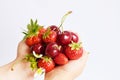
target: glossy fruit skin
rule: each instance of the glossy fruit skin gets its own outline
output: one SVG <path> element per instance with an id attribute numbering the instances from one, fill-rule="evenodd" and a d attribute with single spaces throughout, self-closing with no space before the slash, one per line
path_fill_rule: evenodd
<path id="1" fill-rule="evenodd" d="M 71 32 L 72 36 L 72 41 L 77 43 L 79 40 L 79 39 L 78 35 L 73 32 Z"/>
<path id="2" fill-rule="evenodd" d="M 49 33 L 46 37 L 46 32 L 43 34 L 42 39 L 45 43 L 55 42 L 57 38 L 57 33 L 55 31 L 51 30 L 50 31 Z"/>
<path id="3" fill-rule="evenodd" d="M 54 62 L 59 65 L 63 65 L 68 63 L 68 58 L 64 55 L 66 54 L 60 53 L 54 58 Z"/>
<path id="4" fill-rule="evenodd" d="M 58 35 L 61 34 L 61 30 L 55 25 L 51 25 L 50 28 L 51 30 L 55 31 Z"/>
<path id="5" fill-rule="evenodd" d="M 33 45 L 41 42 L 41 39 L 37 36 L 33 36 L 26 38 L 26 40 L 25 41 L 28 46 L 32 46 Z"/>
<path id="6" fill-rule="evenodd" d="M 56 25 L 52 25 L 48 27 L 50 28 L 50 29 L 54 31 L 58 31 L 58 27 Z"/>
<path id="7" fill-rule="evenodd" d="M 36 44 L 32 46 L 32 51 L 35 51 L 36 54 L 44 54 L 44 50 L 45 50 L 44 46 L 40 43 Z"/>
<path id="8" fill-rule="evenodd" d="M 59 47 L 56 42 L 51 42 L 53 43 L 49 43 L 46 48 L 45 53 L 46 55 L 52 58 L 53 58 L 58 55 L 59 51 Z"/>
<path id="9" fill-rule="evenodd" d="M 39 38 L 42 38 L 42 35 L 45 33 L 46 29 L 42 27 L 42 28 L 39 29 L 39 33 L 38 34 Z"/>
<path id="10" fill-rule="evenodd" d="M 44 68 L 46 73 L 49 72 L 54 69 L 55 65 L 54 61 L 52 59 L 49 61 L 47 61 L 43 59 L 39 59 L 38 62 L 38 68 L 42 67 L 43 68 Z"/>
<path id="11" fill-rule="evenodd" d="M 67 46 L 65 50 L 65 54 L 70 60 L 74 60 L 78 59 L 82 56 L 83 52 L 83 48 L 82 47 L 78 50 L 71 50 L 71 47 L 69 46 Z"/>
<path id="12" fill-rule="evenodd" d="M 60 41 L 61 45 L 67 45 L 71 42 L 72 36 L 70 31 L 64 31 L 63 33 L 62 31 L 62 35 L 61 33 L 58 38 L 59 38 L 59 43 Z"/>

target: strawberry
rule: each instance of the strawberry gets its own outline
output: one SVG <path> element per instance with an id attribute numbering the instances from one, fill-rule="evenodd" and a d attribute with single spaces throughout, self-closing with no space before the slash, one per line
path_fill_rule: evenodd
<path id="1" fill-rule="evenodd" d="M 40 42 L 42 40 L 37 36 L 29 36 L 31 37 L 27 37 L 25 42 L 27 42 L 25 43 L 29 46 L 31 46 Z"/>
<path id="2" fill-rule="evenodd" d="M 67 46 L 65 50 L 65 53 L 67 57 L 71 60 L 79 59 L 82 55 L 83 53 L 83 49 L 81 45 L 81 43 L 77 43 L 73 42 Z"/>
<path id="3" fill-rule="evenodd" d="M 57 33 L 49 28 L 48 27 L 46 31 L 43 35 L 42 38 L 45 43 L 55 42 L 57 37 Z"/>
<path id="4" fill-rule="evenodd" d="M 44 34 L 46 30 L 42 25 L 39 31 L 39 34 L 38 35 L 41 40 L 43 34 Z"/>
<path id="5" fill-rule="evenodd" d="M 54 62 L 59 65 L 63 65 L 68 63 L 68 59 L 63 53 L 59 53 L 54 59 Z"/>
<path id="6" fill-rule="evenodd" d="M 52 58 L 46 56 L 42 57 L 42 58 L 38 60 L 38 65 L 37 63 L 39 69 L 40 67 L 45 69 L 45 72 L 49 72 L 54 69 L 55 65 L 54 60 L 53 62 Z"/>
<path id="7" fill-rule="evenodd" d="M 41 38 L 39 38 L 38 34 L 41 34 L 39 33 L 40 31 L 43 27 L 44 26 L 39 26 L 37 23 L 37 19 L 34 23 L 32 19 L 31 18 L 30 24 L 27 25 L 27 31 L 23 32 L 25 35 L 25 37 L 23 37 L 27 40 L 25 41 L 28 46 L 31 46 L 40 42 L 41 42 Z"/>

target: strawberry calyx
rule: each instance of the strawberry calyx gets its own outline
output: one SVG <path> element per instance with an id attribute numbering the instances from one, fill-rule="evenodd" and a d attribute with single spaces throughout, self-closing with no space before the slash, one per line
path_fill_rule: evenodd
<path id="1" fill-rule="evenodd" d="M 32 70 L 39 68 L 37 66 L 37 58 L 33 56 L 35 55 L 32 54 L 27 54 L 24 59 L 25 61 L 30 62 L 30 66 Z"/>
<path id="2" fill-rule="evenodd" d="M 71 46 L 71 50 L 78 50 L 82 47 L 81 43 L 82 45 L 82 42 L 76 43 L 72 41 L 71 45 L 70 43 L 69 46 L 70 48 Z"/>
<path id="3" fill-rule="evenodd" d="M 51 57 L 45 56 L 40 59 L 42 59 L 46 62 L 49 62 L 53 59 Z"/>
<path id="4" fill-rule="evenodd" d="M 29 24 L 27 26 L 27 31 L 25 31 L 22 33 L 26 35 L 25 36 L 24 38 L 27 38 L 33 36 L 38 35 L 40 29 L 44 27 L 42 26 L 41 26 L 37 23 L 37 19 L 35 22 L 31 19 Z"/>
<path id="5" fill-rule="evenodd" d="M 49 36 L 51 29 L 48 27 L 45 33 L 44 33 L 42 38 L 44 39 L 49 38 Z"/>
<path id="6" fill-rule="evenodd" d="M 39 75 L 44 74 L 45 70 L 46 69 L 40 68 L 39 67 L 35 73 L 34 77 L 38 76 Z"/>

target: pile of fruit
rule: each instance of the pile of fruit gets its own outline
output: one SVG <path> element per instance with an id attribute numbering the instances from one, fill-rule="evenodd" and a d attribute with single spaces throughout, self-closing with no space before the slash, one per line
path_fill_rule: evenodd
<path id="1" fill-rule="evenodd" d="M 32 18 L 30 22 L 27 26 L 27 31 L 22 32 L 26 35 L 25 36 L 24 39 L 26 44 L 28 45 L 31 51 L 32 52 L 25 56 L 25 59 L 31 63 L 31 65 L 30 65 L 33 70 L 39 68 L 44 68 L 46 73 L 52 70 L 57 66 L 61 66 L 66 64 L 70 61 L 68 60 L 74 60 L 78 59 L 82 56 L 83 52 L 83 47 L 82 49 L 81 43 L 78 36 L 75 32 L 69 31 L 67 30 L 63 31 L 63 23 L 67 15 L 68 15 L 72 12 L 70 11 L 67 13 L 62 17 L 60 26 L 52 25 L 45 28 L 45 27 L 38 24 L 37 20 L 35 21 L 32 20 Z"/>

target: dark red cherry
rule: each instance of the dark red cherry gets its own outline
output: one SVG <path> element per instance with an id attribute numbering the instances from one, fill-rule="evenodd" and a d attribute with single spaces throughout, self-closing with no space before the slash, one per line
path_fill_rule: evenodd
<path id="1" fill-rule="evenodd" d="M 44 54 L 44 48 L 42 44 L 39 43 L 32 46 L 32 51 L 35 51 L 36 54 Z"/>
<path id="2" fill-rule="evenodd" d="M 58 35 L 61 34 L 61 30 L 55 25 L 52 25 L 51 24 L 50 29 L 55 31 L 55 33 L 56 31 Z"/>
<path id="3" fill-rule="evenodd" d="M 51 30 L 58 31 L 58 27 L 54 25 L 51 25 L 50 28 Z"/>
<path id="4" fill-rule="evenodd" d="M 66 45 L 70 43 L 72 38 L 71 32 L 69 31 L 63 31 L 62 34 L 61 33 L 58 37 L 59 41 L 61 44 L 62 45 Z"/>
<path id="5" fill-rule="evenodd" d="M 60 50 L 59 48 L 60 48 L 56 42 L 51 42 L 53 43 L 49 43 L 46 48 L 45 53 L 46 55 L 52 58 L 53 58 L 58 55 L 58 54 Z"/>
<path id="6" fill-rule="evenodd" d="M 72 41 L 77 43 L 79 40 L 79 38 L 77 34 L 73 32 L 71 32 L 72 36 Z"/>

